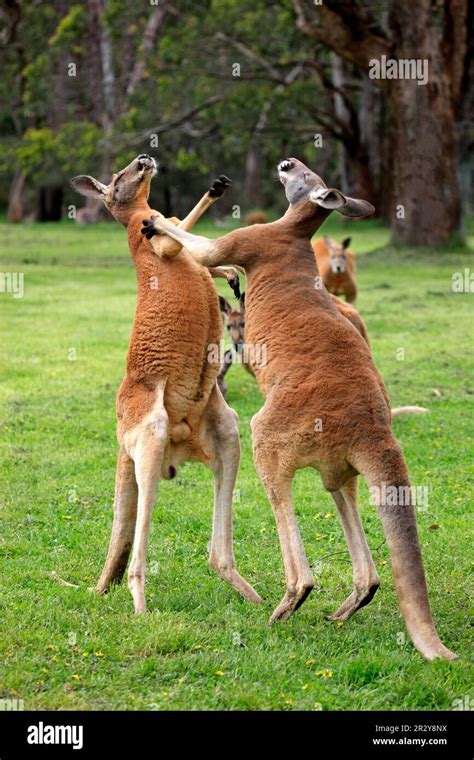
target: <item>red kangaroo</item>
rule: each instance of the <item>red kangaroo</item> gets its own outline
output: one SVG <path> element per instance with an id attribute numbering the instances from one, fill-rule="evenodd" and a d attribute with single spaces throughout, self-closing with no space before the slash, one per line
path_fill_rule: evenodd
<path id="1" fill-rule="evenodd" d="M 351 238 L 347 238 L 340 244 L 327 236 L 312 241 L 312 246 L 315 254 L 320 275 L 327 290 L 337 296 L 345 295 L 347 303 L 355 303 L 357 294 L 356 279 L 356 265 L 354 255 L 349 249 Z"/>
<path id="2" fill-rule="evenodd" d="M 288 158 L 277 166 L 290 205 L 283 217 L 273 223 L 242 228 L 215 240 L 186 233 L 158 216 L 147 223 L 184 246 L 197 261 L 207 266 L 230 264 L 244 267 L 247 277 L 246 302 L 246 341 L 266 346 L 267 363 L 252 367 L 265 398 L 264 407 L 254 416 L 251 422 L 255 464 L 275 514 L 286 572 L 286 593 L 269 621 L 287 619 L 303 603 L 315 584 L 301 539 L 292 502 L 291 485 L 296 470 L 310 466 L 318 470 L 337 507 L 353 563 L 353 591 L 330 618 L 344 621 L 372 599 L 380 583 L 357 509 L 357 476 L 362 473 L 376 502 L 388 544 L 400 607 L 409 633 L 416 648 L 427 658 L 455 659 L 456 655 L 445 647 L 437 634 L 431 615 L 407 467 L 400 446 L 392 434 L 390 406 L 386 389 L 374 364 L 367 343 L 350 322 L 341 315 L 326 289 L 314 285 L 319 275 L 310 239 L 333 210 L 354 218 L 374 213 L 372 204 L 344 196 L 339 190 L 328 188 L 322 179 L 296 158 Z"/>
<path id="3" fill-rule="evenodd" d="M 157 170 L 155 160 L 144 153 L 113 176 L 108 186 L 89 176 L 78 176 L 71 181 L 80 194 L 101 199 L 117 220 L 127 228 L 130 249 L 137 271 L 138 299 L 127 358 L 126 374 L 117 395 L 117 435 L 120 448 L 118 456 L 112 533 L 106 562 L 96 588 L 99 593 L 105 593 L 111 583 L 122 579 L 133 548 L 127 580 L 137 614 L 146 610 L 144 591 L 147 543 L 155 492 L 160 478 L 169 479 L 175 477 L 179 463 L 189 460 L 200 461 L 213 472 L 215 488 L 213 527 L 209 562 L 219 575 L 249 601 L 260 602 L 260 597 L 237 571 L 233 552 L 232 529 L 232 496 L 240 458 L 239 434 L 236 413 L 228 407 L 216 385 L 220 365 L 208 360 L 209 345 L 219 345 L 222 329 L 218 298 L 208 271 L 196 262 L 181 246 L 162 237 L 149 239 L 139 234 L 143 217 L 152 213 L 148 201 L 151 180 Z M 183 230 L 189 230 L 201 215 L 223 192 L 230 181 L 222 175 L 185 219 L 173 221 Z"/>

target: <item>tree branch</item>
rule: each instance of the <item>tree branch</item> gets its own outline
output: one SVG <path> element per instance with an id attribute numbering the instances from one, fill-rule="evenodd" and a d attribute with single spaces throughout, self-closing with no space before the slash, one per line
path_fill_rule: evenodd
<path id="1" fill-rule="evenodd" d="M 312 24 L 306 16 L 302 0 L 294 0 L 297 27 L 304 35 L 324 44 L 346 60 L 367 72 L 369 61 L 373 58 L 378 58 L 383 54 L 388 55 L 390 51 L 390 42 L 379 27 L 371 32 L 364 17 L 364 11 L 352 0 L 347 0 L 343 3 L 332 0 L 326 0 L 322 5 L 313 7 L 317 25 Z"/>
<path id="2" fill-rule="evenodd" d="M 265 70 L 270 76 L 270 78 L 278 82 L 284 83 L 284 78 L 278 69 L 273 66 L 265 59 L 251 50 L 241 42 L 230 37 L 221 32 L 218 32 L 214 35 L 217 40 L 225 42 L 233 46 L 247 58 Z"/>
<path id="3" fill-rule="evenodd" d="M 155 9 L 148 18 L 143 35 L 142 42 L 138 51 L 134 67 L 130 76 L 126 91 L 126 104 L 130 99 L 143 78 L 145 71 L 145 63 L 146 57 L 153 47 L 156 36 L 163 22 L 166 15 L 170 10 L 169 6 L 166 2 Z"/>
<path id="4" fill-rule="evenodd" d="M 211 96 L 202 103 L 184 114 L 169 122 L 152 127 L 142 132 L 129 136 L 119 135 L 109 140 L 98 141 L 100 146 L 107 144 L 112 145 L 122 142 L 124 146 L 132 146 L 140 144 L 152 134 L 160 134 L 171 130 L 182 125 L 189 121 L 200 112 L 222 100 L 224 96 Z"/>

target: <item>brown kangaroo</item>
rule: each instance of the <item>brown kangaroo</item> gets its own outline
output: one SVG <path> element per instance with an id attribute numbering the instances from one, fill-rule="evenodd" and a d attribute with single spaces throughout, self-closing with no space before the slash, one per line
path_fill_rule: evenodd
<path id="1" fill-rule="evenodd" d="M 245 293 L 241 294 L 239 307 L 235 308 L 223 297 L 219 296 L 220 307 L 231 338 L 234 345 L 234 350 L 243 357 L 241 363 L 250 374 L 254 374 L 250 363 L 245 360 L 246 352 L 242 349 L 246 345 L 245 332 Z M 367 329 L 364 321 L 354 306 L 331 294 L 331 299 L 341 315 L 351 322 L 370 347 Z M 224 353 L 222 366 L 217 381 L 220 389 L 225 399 L 228 389 L 225 378 L 233 362 L 233 349 L 228 349 Z M 423 407 L 410 405 L 391 408 L 391 418 L 407 414 L 426 414 L 429 410 Z"/>
<path id="2" fill-rule="evenodd" d="M 355 303 L 357 294 L 356 279 L 356 267 L 354 255 L 349 249 L 351 238 L 347 238 L 340 244 L 327 236 L 318 238 L 311 242 L 315 254 L 320 275 L 328 292 L 337 296 L 345 295 L 347 303 Z"/>
<path id="3" fill-rule="evenodd" d="M 431 615 L 407 467 L 400 446 L 392 434 L 390 407 L 384 384 L 372 360 L 369 347 L 356 329 L 341 315 L 325 288 L 314 286 L 319 275 L 310 239 L 333 210 L 354 218 L 374 213 L 372 204 L 344 196 L 339 190 L 328 188 L 322 179 L 297 159 L 291 157 L 279 163 L 278 172 L 290 205 L 283 217 L 273 223 L 242 228 L 215 240 L 186 233 L 159 216 L 147 221 L 147 225 L 183 244 L 197 261 L 209 267 L 227 263 L 244 267 L 247 277 L 246 304 L 246 340 L 266 344 L 267 364 L 252 367 L 266 400 L 263 407 L 251 421 L 255 464 L 275 514 L 286 572 L 286 593 L 269 621 L 286 619 L 303 603 L 315 584 L 301 539 L 292 502 L 291 485 L 296 470 L 310 466 L 318 470 L 337 507 L 353 563 L 353 591 L 330 619 L 344 621 L 372 599 L 380 583 L 357 509 L 357 475 L 364 475 L 377 506 L 389 547 L 400 608 L 414 645 L 427 658 L 455 659 L 456 655 L 445 647 L 438 636 Z"/>
<path id="4" fill-rule="evenodd" d="M 237 572 L 232 546 L 232 495 L 240 457 L 237 415 L 224 401 L 216 385 L 219 365 L 208 360 L 209 345 L 219 344 L 222 328 L 217 294 L 208 271 L 196 262 L 180 245 L 163 238 L 147 239 L 140 234 L 142 216 L 151 214 L 148 199 L 151 179 L 157 171 L 155 159 L 143 153 L 113 177 L 108 186 L 89 176 L 74 177 L 72 186 L 83 195 L 100 198 L 117 220 L 127 228 L 130 249 L 137 272 L 138 299 L 127 358 L 126 374 L 117 395 L 117 435 L 120 448 L 118 456 L 112 533 L 106 562 L 96 588 L 99 593 L 105 593 L 112 582 L 121 580 L 132 548 L 128 579 L 136 614 L 146 610 L 144 593 L 147 541 L 158 478 L 173 479 L 181 462 L 191 460 L 200 461 L 213 472 L 215 488 L 214 515 L 209 562 L 219 575 L 249 601 L 260 602 L 261 598 Z M 223 192 L 230 181 L 222 175 L 185 219 L 174 221 L 184 230 L 189 230 L 201 215 Z"/>
<path id="5" fill-rule="evenodd" d="M 235 354 L 239 358 L 239 362 L 249 373 L 253 375 L 253 371 L 249 362 L 246 357 L 245 344 L 245 293 L 242 293 L 239 300 L 239 306 L 233 307 L 223 296 L 219 296 L 219 303 L 224 322 L 233 345 L 231 349 L 228 349 L 224 352 L 222 364 L 217 380 L 220 389 L 225 399 L 228 391 L 225 377 L 233 362 Z"/>
<path id="6" fill-rule="evenodd" d="M 239 307 L 232 306 L 223 296 L 219 296 L 219 302 L 222 315 L 235 351 L 239 354 L 242 354 L 242 349 L 245 344 L 245 292 L 239 297 Z M 355 308 L 349 304 L 332 295 L 330 295 L 340 313 L 348 319 L 360 333 L 366 342 L 369 344 L 369 339 L 365 323 Z M 232 350 L 225 351 L 223 366 L 218 377 L 218 382 L 225 377 L 232 363 Z M 250 363 L 244 358 L 241 363 L 250 374 L 254 374 Z"/>

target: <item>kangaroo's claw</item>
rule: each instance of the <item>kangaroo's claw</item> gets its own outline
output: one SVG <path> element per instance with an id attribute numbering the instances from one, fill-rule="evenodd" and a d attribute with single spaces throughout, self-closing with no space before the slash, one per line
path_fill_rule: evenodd
<path id="1" fill-rule="evenodd" d="M 240 282 L 238 276 L 229 278 L 228 283 L 232 290 L 237 300 L 239 300 L 241 296 L 240 286 Z"/>
<path id="2" fill-rule="evenodd" d="M 143 226 L 140 231 L 142 235 L 144 235 L 149 240 L 155 235 L 160 234 L 154 227 L 154 221 L 157 217 L 156 215 L 152 215 L 149 219 L 142 220 Z"/>
<path id="3" fill-rule="evenodd" d="M 233 182 L 225 175 L 219 175 L 219 178 L 214 179 L 208 192 L 210 197 L 217 198 L 221 197 L 224 193 L 227 187 L 229 187 Z"/>

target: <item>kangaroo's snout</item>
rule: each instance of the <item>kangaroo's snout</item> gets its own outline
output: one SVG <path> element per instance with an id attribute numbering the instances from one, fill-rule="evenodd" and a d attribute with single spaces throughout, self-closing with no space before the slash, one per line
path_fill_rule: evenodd
<path id="1" fill-rule="evenodd" d="M 278 171 L 281 172 L 286 172 L 292 169 L 294 165 L 294 163 L 293 159 L 284 159 L 279 162 L 278 167 Z"/>
<path id="2" fill-rule="evenodd" d="M 155 159 L 151 156 L 147 154 L 142 154 L 137 157 L 138 166 L 140 170 L 142 169 L 147 170 L 151 170 L 155 171 L 157 169 L 157 165 Z"/>

